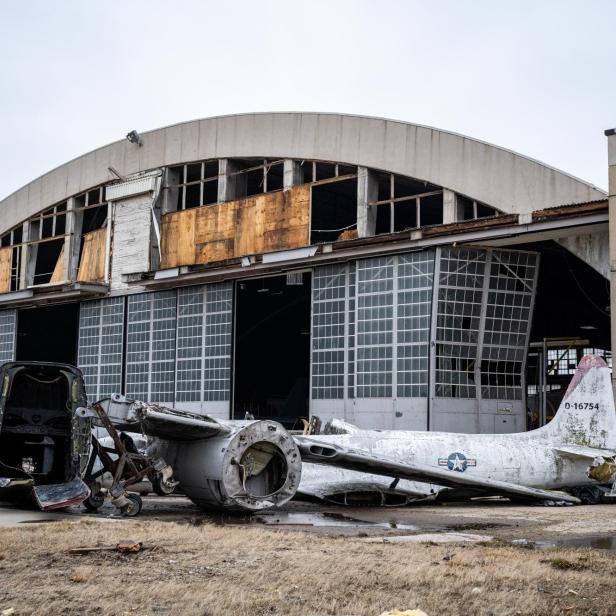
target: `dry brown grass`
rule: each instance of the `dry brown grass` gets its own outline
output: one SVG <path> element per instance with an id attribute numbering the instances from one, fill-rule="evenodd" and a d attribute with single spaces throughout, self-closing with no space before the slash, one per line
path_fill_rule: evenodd
<path id="1" fill-rule="evenodd" d="M 335 538 L 249 527 L 225 527 L 149 521 L 110 523 L 87 521 L 40 524 L 0 530 L 0 611 L 14 606 L 17 616 L 66 614 L 83 616 L 187 614 L 204 615 L 377 615 L 390 608 L 420 608 L 431 615 L 588 614 L 616 614 L 616 559 L 609 554 L 580 550 L 539 551 L 496 545 L 429 545 L 365 543 L 358 538 Z M 153 548 L 125 556 L 116 552 L 98 552 L 76 556 L 65 553 L 71 547 L 113 544 L 129 537 Z M 574 563 L 571 567 L 554 566 L 550 561 Z"/>

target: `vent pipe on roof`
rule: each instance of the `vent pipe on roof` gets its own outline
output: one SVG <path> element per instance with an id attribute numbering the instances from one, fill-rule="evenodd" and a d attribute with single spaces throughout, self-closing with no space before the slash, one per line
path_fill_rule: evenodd
<path id="1" fill-rule="evenodd" d="M 612 352 L 616 351 L 616 129 L 613 128 L 605 131 L 608 141 L 608 170 L 609 226 L 609 256 L 610 278 L 610 312 L 611 342 Z M 616 370 L 612 370 L 612 385 L 616 397 Z"/>

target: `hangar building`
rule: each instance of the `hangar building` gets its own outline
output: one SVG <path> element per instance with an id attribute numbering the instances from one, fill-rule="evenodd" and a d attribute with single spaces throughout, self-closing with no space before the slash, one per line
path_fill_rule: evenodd
<path id="1" fill-rule="evenodd" d="M 92 401 L 116 392 L 221 418 L 270 417 L 297 428 L 300 417 L 341 418 L 365 427 L 474 432 L 509 432 L 527 429 L 530 406 L 538 410 L 541 423 L 581 352 L 592 348 L 610 357 L 608 199 L 603 190 L 527 157 L 457 134 L 398 121 L 346 115 L 313 113 L 262 113 L 209 118 L 158 129 L 107 145 L 50 171 L 0 202 L 0 359 L 65 361 L 80 366 Z"/>

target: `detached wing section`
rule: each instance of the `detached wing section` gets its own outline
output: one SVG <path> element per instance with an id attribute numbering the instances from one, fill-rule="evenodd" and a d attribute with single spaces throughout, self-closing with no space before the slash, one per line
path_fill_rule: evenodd
<path id="1" fill-rule="evenodd" d="M 584 458 L 591 461 L 597 458 L 603 457 L 604 458 L 615 456 L 616 451 L 576 445 L 565 445 L 563 446 L 558 446 L 553 448 L 557 453 L 564 457 L 575 458 Z"/>
<path id="2" fill-rule="evenodd" d="M 105 412 L 116 429 L 121 431 L 142 433 L 169 440 L 178 440 L 182 441 L 199 440 L 231 432 L 230 428 L 211 417 L 132 400 L 115 394 L 110 398 L 102 400 L 98 404 Z"/>
<path id="3" fill-rule="evenodd" d="M 317 464 L 330 465 L 351 470 L 413 481 L 437 484 L 441 486 L 475 490 L 478 495 L 496 495 L 542 501 L 559 501 L 575 504 L 581 503 L 578 498 L 565 493 L 532 488 L 488 478 L 475 477 L 416 463 L 402 463 L 395 460 L 361 451 L 321 442 L 304 437 L 295 437 L 303 461 Z"/>

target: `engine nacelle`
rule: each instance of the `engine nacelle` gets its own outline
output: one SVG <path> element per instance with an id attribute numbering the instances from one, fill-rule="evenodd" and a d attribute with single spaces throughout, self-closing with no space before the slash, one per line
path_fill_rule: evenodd
<path id="1" fill-rule="evenodd" d="M 256 511 L 286 503 L 295 495 L 301 479 L 301 457 L 294 440 L 281 424 L 268 420 L 219 422 L 231 430 L 227 433 L 220 434 L 204 440 L 176 443 L 172 457 L 168 455 L 174 469 L 174 475 L 184 493 L 199 506 L 210 509 L 239 510 Z"/>

